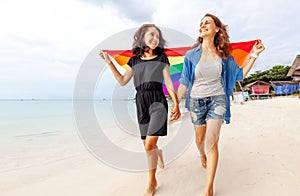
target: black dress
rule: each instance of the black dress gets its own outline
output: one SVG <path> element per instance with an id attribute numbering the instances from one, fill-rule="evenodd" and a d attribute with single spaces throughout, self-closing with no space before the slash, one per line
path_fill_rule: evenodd
<path id="1" fill-rule="evenodd" d="M 148 60 L 144 60 L 136 56 L 131 57 L 127 64 L 132 68 L 133 72 L 134 84 L 137 92 L 136 95 L 136 100 L 137 116 L 141 137 L 142 140 L 146 139 L 146 136 L 163 136 L 167 135 L 167 129 L 168 107 L 167 101 L 162 88 L 163 74 L 163 69 L 170 64 L 166 55 L 159 55 L 152 59 Z"/>

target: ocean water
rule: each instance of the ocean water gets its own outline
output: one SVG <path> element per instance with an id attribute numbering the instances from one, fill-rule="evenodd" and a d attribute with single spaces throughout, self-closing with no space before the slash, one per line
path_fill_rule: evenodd
<path id="1" fill-rule="evenodd" d="M 26 101 L 9 100 L 5 101 L 0 101 L 0 132 L 1 136 L 0 139 L 1 143 L 9 143 L 18 138 L 22 138 L 29 141 L 32 137 L 50 137 L 54 135 L 58 135 L 66 137 L 69 135 L 73 135 L 76 130 L 76 124 L 74 116 L 73 104 L 72 100 L 61 101 L 49 100 L 46 101 L 42 100 L 30 100 Z M 116 126 L 116 116 L 122 117 L 124 114 L 124 118 L 131 119 L 131 121 L 135 121 L 136 117 L 135 110 L 135 103 L 131 100 L 127 101 L 89 101 L 93 104 L 95 113 L 99 124 L 108 127 Z M 125 105 L 127 111 L 122 114 L 113 105 Z"/>
<path id="2" fill-rule="evenodd" d="M 49 149 L 74 139 L 75 134 L 76 135 L 73 117 L 72 106 L 72 101 L 0 101 L 0 136 L 0 153 L 6 160 L 0 159 L 0 161 L 18 160 L 23 157 L 29 157 L 32 155 L 37 155 Z"/>
<path id="3" fill-rule="evenodd" d="M 60 100 L 26 100 L 22 101 L 18 100 L 1 100 L 0 105 L 0 172 L 13 170 L 25 167 L 30 166 L 35 162 L 43 162 L 47 163 L 50 160 L 63 159 L 67 156 L 69 151 L 73 156 L 77 148 L 84 148 L 84 143 L 81 139 L 74 115 L 73 100 L 68 100 L 64 101 Z M 120 116 L 125 119 L 133 119 L 130 121 L 135 122 L 135 103 L 131 100 L 127 101 L 118 101 L 116 105 L 126 105 L 127 110 L 126 115 L 119 113 L 113 106 L 115 102 L 109 101 L 88 101 L 93 105 L 95 114 L 97 119 L 97 123 L 102 129 L 107 131 L 107 135 L 113 138 L 118 134 L 118 124 L 116 121 L 116 116 Z M 115 135 L 109 134 L 113 129 Z"/>
<path id="4" fill-rule="evenodd" d="M 63 160 L 73 156 L 81 156 L 80 153 L 89 151 L 93 154 L 98 153 L 96 157 L 106 161 L 106 156 L 119 157 L 112 154 L 116 149 L 112 146 L 104 146 L 110 143 L 127 152 L 136 152 L 144 154 L 143 146 L 140 137 L 136 116 L 136 108 L 134 100 L 116 100 L 112 101 L 106 100 L 79 101 L 79 109 L 72 100 L 61 101 L 53 100 L 26 100 L 22 101 L 18 100 L 1 100 L 0 105 L 0 172 L 13 171 L 32 166 L 37 163 L 43 164 L 47 164 L 52 161 Z M 164 137 L 160 139 L 162 147 L 175 144 L 174 139 L 178 137 L 181 145 L 186 146 L 182 138 L 186 137 L 187 133 L 183 136 L 177 135 L 181 127 L 173 128 L 176 124 L 171 124 L 172 128 L 168 132 L 168 137 Z M 173 160 L 184 148 L 179 147 L 177 154 L 169 152 L 170 158 L 166 157 L 166 160 Z M 104 150 L 104 156 L 97 151 L 98 147 Z M 85 110 L 86 106 L 93 108 L 88 112 Z M 188 135 L 186 145 L 190 140 Z M 174 147 L 169 148 L 174 150 Z M 97 126 L 90 126 L 94 124 Z M 184 103 L 182 102 L 182 108 Z"/>
<path id="5" fill-rule="evenodd" d="M 26 137 L 32 135 L 43 135 L 60 134 L 64 134 L 74 130 L 73 122 L 72 101 L 0 101 L 0 120 L 1 140 L 6 139 L 10 139 L 18 137 Z"/>
<path id="6" fill-rule="evenodd" d="M 20 155 L 24 156 L 28 151 L 37 152 L 47 148 L 64 148 L 66 144 L 81 140 L 81 135 L 87 130 L 78 128 L 78 118 L 76 123 L 75 113 L 82 112 L 75 109 L 72 100 L 61 101 L 53 100 L 7 100 L 5 101 L 0 101 L 0 151 L 1 155 L 12 156 L 16 157 Z M 92 113 L 95 114 L 97 127 L 94 129 L 101 129 L 109 139 L 114 140 L 123 135 L 123 138 L 129 135 L 135 138 L 140 138 L 136 119 L 135 102 L 132 100 L 121 100 L 111 101 L 96 100 L 94 101 L 82 101 L 82 106 L 86 102 L 93 107 Z M 88 119 L 79 119 L 82 121 L 88 121 Z M 80 141 L 84 145 L 84 141 Z"/>
<path id="7" fill-rule="evenodd" d="M 22 101 L 18 100 L 2 100 L 0 103 L 0 132 L 1 136 L 0 139 L 1 143 L 11 143 L 17 139 L 31 141 L 29 140 L 35 137 L 50 137 L 56 135 L 66 137 L 70 135 L 77 134 L 77 128 L 74 113 L 81 111 L 74 110 L 73 104 L 74 104 L 72 100 L 26 100 Z M 132 100 L 116 100 L 112 101 L 108 100 L 96 100 L 94 101 L 88 101 L 92 107 L 100 127 L 107 128 L 119 126 L 122 128 L 122 123 L 130 122 L 132 128 L 137 129 L 136 113 L 135 102 Z M 183 101 L 180 106 L 183 107 Z M 169 101 L 169 106 L 172 104 Z"/>

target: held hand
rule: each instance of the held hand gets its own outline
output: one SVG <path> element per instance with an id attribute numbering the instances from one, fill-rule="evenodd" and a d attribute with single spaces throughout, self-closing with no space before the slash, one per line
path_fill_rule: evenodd
<path id="1" fill-rule="evenodd" d="M 180 118 L 181 114 L 179 108 L 180 107 L 176 104 L 177 105 L 173 104 L 171 108 L 170 120 L 173 121 L 174 120 L 178 120 Z"/>
<path id="2" fill-rule="evenodd" d="M 262 51 L 266 50 L 265 49 L 264 45 L 263 45 L 261 40 L 259 38 L 258 40 L 254 45 L 252 49 L 252 53 L 253 53 L 257 55 L 259 55 Z"/>
<path id="3" fill-rule="evenodd" d="M 99 56 L 104 60 L 105 60 L 106 63 L 109 64 L 111 63 L 111 61 L 106 51 L 105 53 L 103 50 L 100 50 Z"/>

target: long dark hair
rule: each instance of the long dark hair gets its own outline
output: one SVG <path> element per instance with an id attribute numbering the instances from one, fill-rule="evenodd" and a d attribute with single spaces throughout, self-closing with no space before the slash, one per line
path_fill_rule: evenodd
<path id="1" fill-rule="evenodd" d="M 159 33 L 159 45 L 153 50 L 153 54 L 159 55 L 161 54 L 165 54 L 166 41 L 164 39 L 161 31 L 158 27 L 153 24 L 144 24 L 135 32 L 134 37 L 134 41 L 132 45 L 132 53 L 135 55 L 140 57 L 141 56 L 150 49 L 149 48 L 149 47 L 145 45 L 144 40 L 144 36 L 149 27 L 153 27 L 157 29 Z"/>
<path id="2" fill-rule="evenodd" d="M 208 13 L 202 18 L 207 17 L 208 17 L 212 18 L 215 24 L 219 29 L 219 31 L 215 34 L 214 41 L 214 46 L 215 44 L 217 54 L 223 59 L 229 57 L 231 53 L 229 36 L 227 30 L 227 25 L 225 25 L 221 22 L 219 18 L 214 15 Z M 196 47 L 203 42 L 203 38 L 199 36 L 196 42 L 193 47 Z"/>

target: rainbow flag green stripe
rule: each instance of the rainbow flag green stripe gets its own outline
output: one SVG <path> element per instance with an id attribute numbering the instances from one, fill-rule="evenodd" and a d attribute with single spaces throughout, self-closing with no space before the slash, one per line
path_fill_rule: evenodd
<path id="1" fill-rule="evenodd" d="M 170 72 L 171 76 L 172 74 L 181 73 L 183 68 L 183 63 L 178 63 L 180 64 L 173 65 L 169 67 Z"/>

